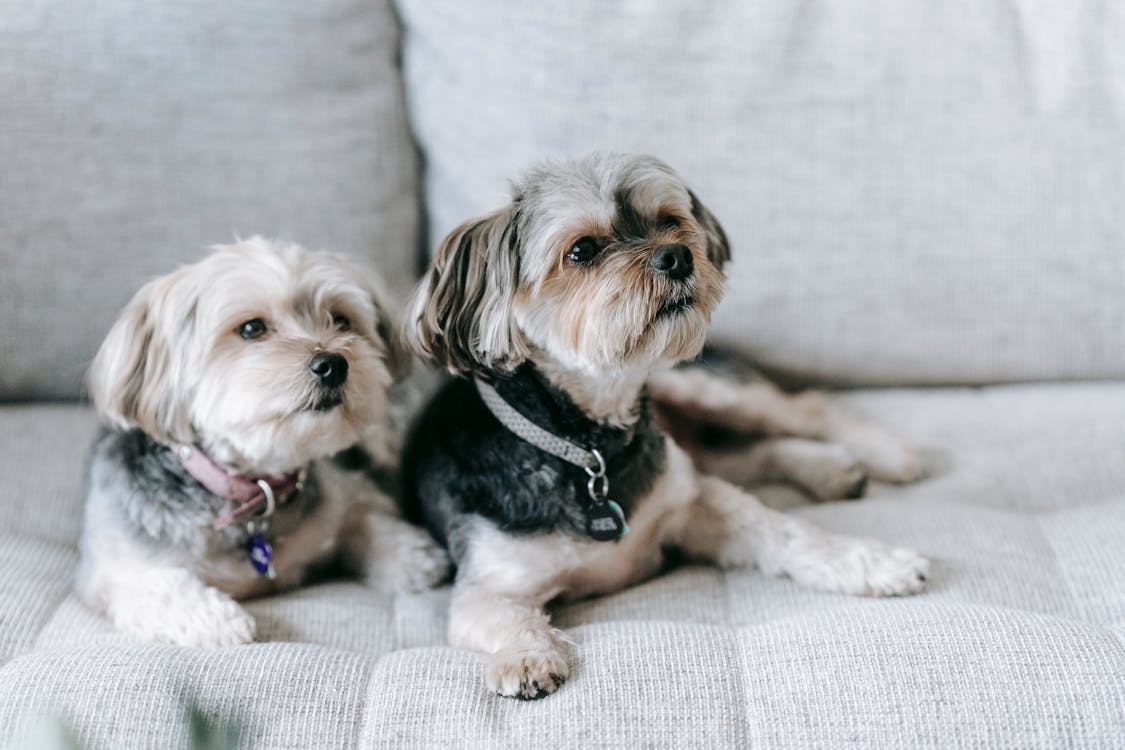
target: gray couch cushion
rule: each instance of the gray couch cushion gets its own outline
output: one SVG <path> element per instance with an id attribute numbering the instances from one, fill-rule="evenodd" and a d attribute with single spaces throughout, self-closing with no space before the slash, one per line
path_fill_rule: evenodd
<path id="1" fill-rule="evenodd" d="M 405 22 L 404 65 L 412 122 L 424 152 L 431 244 L 459 221 L 497 205 L 504 197 L 505 179 L 543 155 L 606 148 L 649 151 L 677 166 L 724 223 L 735 245 L 727 298 L 716 317 L 716 336 L 785 373 L 849 383 L 964 383 L 1125 375 L 1125 224 L 1119 216 L 1125 197 L 1125 117 L 1125 14 L 1114 5 L 990 1 L 970 4 L 891 0 L 875 3 L 816 1 L 609 3 L 589 0 L 524 3 L 397 0 Z"/>
<path id="2" fill-rule="evenodd" d="M 376 597 L 356 583 L 334 582 L 251 603 L 264 643 L 212 652 L 131 643 L 81 607 L 69 592 L 79 521 L 79 459 L 94 426 L 89 411 L 72 407 L 0 408 L 0 477 L 0 544 L 0 747 L 15 742 L 45 711 L 60 714 L 91 747 L 123 749 L 166 745 L 188 733 L 182 707 L 185 695 L 199 702 L 208 718 L 237 718 L 254 747 L 537 746 L 543 744 L 682 747 L 1118 747 L 1125 734 L 1125 544 L 1125 442 L 1125 383 L 940 390 L 860 391 L 844 397 L 853 408 L 901 429 L 930 448 L 944 471 L 924 482 L 904 488 L 876 487 L 863 502 L 808 505 L 780 487 L 769 491 L 770 500 L 834 529 L 911 544 L 936 560 L 932 590 L 917 598 L 868 600 L 818 594 L 751 572 L 686 567 L 620 594 L 561 607 L 555 619 L 576 643 L 570 654 L 573 677 L 555 696 L 530 704 L 487 694 L 477 658 L 444 645 L 448 588 L 412 596 Z"/>
<path id="3" fill-rule="evenodd" d="M 358 0 L 162 3 L 125 2 L 69 3 L 31 0 L 0 3 L 0 155 L 0 399 L 77 396 L 86 366 L 116 312 L 145 279 L 200 256 L 208 245 L 255 233 L 282 236 L 314 247 L 334 249 L 377 260 L 390 281 L 399 286 L 413 278 L 416 253 L 416 161 L 405 120 L 396 65 L 397 29 L 389 3 Z"/>

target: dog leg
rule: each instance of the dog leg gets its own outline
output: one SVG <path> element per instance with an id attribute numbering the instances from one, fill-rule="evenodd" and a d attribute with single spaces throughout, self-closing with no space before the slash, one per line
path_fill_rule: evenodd
<path id="1" fill-rule="evenodd" d="M 561 632 L 550 625 L 549 617 L 543 610 L 543 602 L 532 599 L 522 599 L 493 592 L 478 583 L 455 585 L 451 604 L 449 638 L 452 646 L 486 653 L 486 683 L 488 688 L 499 695 L 527 700 L 541 698 L 555 692 L 570 675 L 562 645 L 565 639 Z"/>
<path id="2" fill-rule="evenodd" d="M 850 451 L 841 445 L 796 438 L 775 438 L 760 441 L 745 449 L 729 451 L 700 451 L 693 455 L 697 466 L 704 475 L 719 477 L 738 485 L 744 486 L 762 482 L 783 481 L 794 483 L 820 500 L 854 499 L 862 496 L 868 477 Z"/>
<path id="3" fill-rule="evenodd" d="M 685 524 L 679 546 L 690 555 L 712 561 L 722 566 L 757 565 L 766 574 L 788 576 L 799 583 L 819 590 L 864 596 L 891 596 L 915 594 L 924 589 L 929 562 L 910 549 L 890 547 L 879 542 L 828 533 L 805 521 L 765 507 L 752 495 L 718 478 L 700 477 L 700 495 L 690 510 L 689 522 Z"/>
<path id="4" fill-rule="evenodd" d="M 446 579 L 450 571 L 450 563 L 447 553 L 436 543 L 428 532 L 395 516 L 363 508 L 356 511 L 345 527 L 341 553 L 345 566 L 368 585 L 380 591 L 420 592 L 429 589 Z"/>
<path id="5" fill-rule="evenodd" d="M 231 646 L 252 642 L 256 631 L 254 618 L 228 595 L 204 583 L 188 569 L 174 567 L 153 567 L 115 563 L 115 570 L 107 576 L 103 574 L 97 598 L 108 617 L 117 628 L 145 640 L 182 646 L 212 648 Z"/>
<path id="6" fill-rule="evenodd" d="M 857 459 L 868 475 L 877 480 L 892 483 L 908 483 L 924 478 L 927 473 L 925 462 L 918 449 L 896 434 L 872 423 L 864 421 L 846 410 L 832 404 L 821 394 L 815 394 L 824 399 L 825 429 L 826 439 L 844 445 Z"/>
<path id="7" fill-rule="evenodd" d="M 881 481 L 905 483 L 925 477 L 925 465 L 917 449 L 893 433 L 859 418 L 835 404 L 822 392 L 810 391 L 789 395 L 767 381 L 741 383 L 700 370 L 691 368 L 655 373 L 648 381 L 649 390 L 658 413 L 664 407 L 684 419 L 713 424 L 744 433 L 758 433 L 774 437 L 793 437 L 838 443 L 846 447 L 870 476 Z M 678 434 L 674 425 L 670 425 L 673 435 Z"/>

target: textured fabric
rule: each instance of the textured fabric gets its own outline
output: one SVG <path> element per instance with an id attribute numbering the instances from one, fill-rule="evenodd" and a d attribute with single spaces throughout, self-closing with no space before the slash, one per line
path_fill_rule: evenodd
<path id="1" fill-rule="evenodd" d="M 387 2 L 361 0 L 140 3 L 126 1 L 0 0 L 0 265 L 0 399 L 78 396 L 84 371 L 113 317 L 143 281 L 202 255 L 207 246 L 258 233 L 375 260 L 393 285 L 402 287 L 413 275 L 417 231 L 416 160 L 404 113 L 396 63 L 397 27 Z"/>
<path id="2" fill-rule="evenodd" d="M 412 123 L 424 155 L 431 246 L 460 221 L 501 204 L 507 179 L 541 157 L 599 149 L 650 151 L 676 167 L 725 226 L 734 246 L 727 297 L 716 314 L 716 336 L 784 374 L 855 384 L 983 383 L 1020 379 L 1119 378 L 1125 375 L 1125 224 L 1120 218 L 1125 189 L 1125 5 L 1109 2 L 854 0 L 611 3 L 589 0 L 524 3 L 397 0 L 404 20 L 404 74 Z"/>
<path id="3" fill-rule="evenodd" d="M 863 501 L 810 505 L 785 488 L 770 488 L 769 500 L 832 529 L 909 544 L 935 560 L 931 591 L 912 599 L 870 600 L 820 594 L 752 572 L 686 567 L 616 595 L 561 607 L 554 618 L 572 640 L 571 678 L 555 696 L 528 704 L 488 694 L 478 657 L 445 646 L 449 588 L 413 595 L 377 596 L 353 582 L 331 582 L 248 604 L 259 623 L 261 643 L 214 652 L 135 644 L 79 605 L 70 592 L 80 520 L 80 458 L 95 428 L 90 412 L 73 406 L 0 408 L 0 748 L 17 742 L 47 714 L 60 716 L 91 749 L 178 746 L 188 734 L 184 703 L 191 699 L 209 719 L 236 718 L 253 748 L 572 746 L 597 747 L 1121 748 L 1125 730 L 1125 517 L 1125 383 L 935 390 L 858 391 L 840 397 L 851 407 L 916 439 L 930 453 L 936 476 L 908 487 L 875 486 Z"/>

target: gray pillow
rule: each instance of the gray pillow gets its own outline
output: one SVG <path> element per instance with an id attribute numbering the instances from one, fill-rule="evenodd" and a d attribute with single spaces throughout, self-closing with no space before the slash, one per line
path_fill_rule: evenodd
<path id="1" fill-rule="evenodd" d="M 1125 52 L 1125 12 L 1115 4 L 936 3 L 918 0 L 792 2 L 788 0 L 642 3 L 398 0 L 404 23 L 404 73 L 414 129 L 424 152 L 431 246 L 456 223 L 503 201 L 506 178 L 541 157 L 599 148 L 650 151 L 676 166 L 723 222 L 735 246 L 727 297 L 716 316 L 714 334 L 778 372 L 841 383 L 905 384 L 1125 377 Z"/>
<path id="2" fill-rule="evenodd" d="M 84 371 L 114 315 L 144 280 L 202 255 L 208 245 L 255 233 L 287 238 L 312 247 L 342 251 L 376 261 L 391 284 L 402 287 L 413 277 L 416 253 L 416 159 L 406 123 L 397 68 L 397 27 L 389 3 L 362 0 L 147 3 L 126 1 L 0 0 L 0 381 L 0 398 L 78 396 Z"/>

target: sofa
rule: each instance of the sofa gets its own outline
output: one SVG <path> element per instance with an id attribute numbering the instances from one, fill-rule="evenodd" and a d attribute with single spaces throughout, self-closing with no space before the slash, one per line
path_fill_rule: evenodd
<path id="1" fill-rule="evenodd" d="M 234 727 L 242 747 L 269 748 L 610 746 L 614 747 L 1125 748 L 1125 148 L 1125 10 L 1113 3 L 719 0 L 651 3 L 358 0 L 152 3 L 13 0 L 0 4 L 0 607 L 0 747 L 46 746 L 65 735 L 82 748 L 186 747 L 200 727 Z M 503 201 L 507 178 L 538 158 L 599 149 L 653 152 L 676 167 L 723 223 L 734 247 L 726 297 L 714 319 L 713 341 L 744 354 L 789 387 L 832 387 L 841 403 L 923 446 L 932 475 L 911 486 L 871 486 L 861 502 L 813 503 L 786 486 L 762 487 L 766 501 L 832 529 L 913 546 L 935 561 L 930 590 L 910 599 L 860 599 L 820 594 L 750 571 L 686 566 L 616 595 L 559 607 L 552 615 L 572 640 L 571 678 L 555 696 L 527 703 L 488 694 L 478 658 L 445 645 L 448 586 L 421 594 L 375 595 L 355 581 L 330 581 L 246 605 L 259 621 L 258 643 L 216 651 L 131 642 L 81 606 L 70 591 L 81 519 L 83 462 L 97 422 L 84 398 L 83 373 L 115 314 L 141 282 L 236 236 L 262 232 L 372 261 L 402 297 L 444 232 Z"/>

